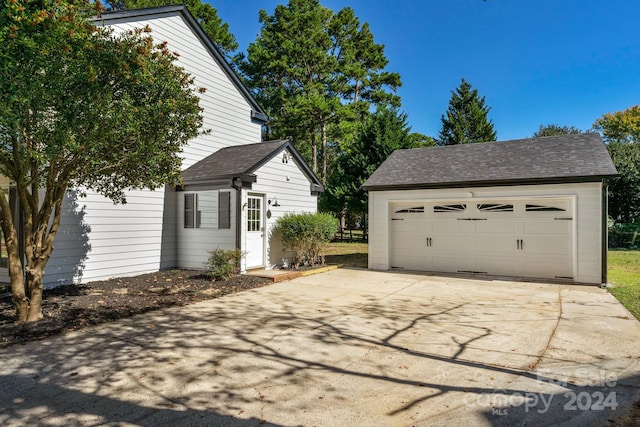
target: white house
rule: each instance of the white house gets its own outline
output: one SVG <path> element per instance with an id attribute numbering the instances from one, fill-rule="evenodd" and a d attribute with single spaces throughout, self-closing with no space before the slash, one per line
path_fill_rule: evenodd
<path id="1" fill-rule="evenodd" d="M 184 186 L 180 188 L 167 187 L 154 191 L 128 191 L 126 205 L 115 205 L 108 199 L 90 192 L 83 198 L 77 196 L 79 192 L 71 191 L 65 202 L 61 228 L 56 237 L 55 248 L 46 269 L 45 280 L 47 285 L 105 279 L 118 276 L 128 276 L 171 268 L 204 269 L 209 250 L 238 248 L 247 253 L 242 265 L 243 270 L 260 267 L 270 268 L 282 262 L 283 255 L 278 238 L 270 235 L 274 222 L 286 212 L 316 212 L 317 196 L 324 188 L 291 144 L 286 141 L 261 142 L 261 131 L 267 116 L 214 45 L 183 5 L 106 13 L 100 20 L 102 24 L 113 27 L 117 32 L 149 25 L 155 42 L 167 41 L 169 50 L 180 52 L 178 64 L 194 77 L 196 86 L 208 89 L 200 97 L 203 110 L 203 128 L 211 131 L 196 137 L 183 149 L 183 164 Z M 0 262 L 0 280 L 9 281 L 5 262 Z"/>
<path id="2" fill-rule="evenodd" d="M 460 145 L 395 151 L 362 186 L 369 193 L 369 268 L 382 270 L 397 269 L 551 279 L 567 282 L 600 284 L 606 282 L 607 236 L 606 179 L 618 174 L 598 133 Z"/>

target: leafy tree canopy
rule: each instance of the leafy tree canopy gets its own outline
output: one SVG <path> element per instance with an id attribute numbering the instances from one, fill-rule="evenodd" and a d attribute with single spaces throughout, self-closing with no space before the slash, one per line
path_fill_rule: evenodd
<path id="1" fill-rule="evenodd" d="M 493 122 L 487 117 L 490 109 L 485 103 L 485 97 L 479 97 L 477 89 L 472 89 L 472 85 L 463 78 L 460 85 L 453 91 L 446 114 L 441 117 L 442 126 L 437 143 L 439 145 L 447 145 L 495 141 L 497 138 L 497 133 L 495 132 Z"/>
<path id="2" fill-rule="evenodd" d="M 573 134 L 579 134 L 583 133 L 581 130 L 573 126 L 561 126 L 557 124 L 550 124 L 546 125 L 540 125 L 539 129 L 531 137 L 540 137 L 555 136 Z"/>
<path id="3" fill-rule="evenodd" d="M 138 9 L 176 4 L 184 4 L 200 25 L 208 36 L 229 59 L 233 59 L 233 52 L 238 49 L 238 44 L 234 35 L 230 32 L 228 23 L 223 22 L 218 15 L 217 10 L 208 3 L 204 3 L 200 0 L 106 0 L 107 5 L 114 10 Z"/>
<path id="4" fill-rule="evenodd" d="M 593 128 L 601 133 L 620 176 L 611 180 L 609 184 L 609 213 L 615 219 L 624 223 L 636 222 L 640 220 L 640 104 L 621 111 L 605 114 L 594 122 Z"/>
<path id="5" fill-rule="evenodd" d="M 0 172 L 11 181 L 17 192 L 23 219 L 13 218 L 7 197 L 0 197 L 0 224 L 8 252 L 12 291 L 19 321 L 32 321 L 41 318 L 42 278 L 60 222 L 63 199 L 68 188 L 87 188 L 118 202 L 125 202 L 125 191 L 130 188 L 156 188 L 179 180 L 181 160 L 179 154 L 182 146 L 197 134 L 202 121 L 197 96 L 192 92 L 193 80 L 184 71 L 173 64 L 175 57 L 164 45 L 155 45 L 146 29 L 115 36 L 108 29 L 96 27 L 88 18 L 100 13 L 100 5 L 89 0 L 0 0 L 2 5 L 0 16 Z M 24 253 L 18 240 L 18 225 L 24 234 Z"/>
<path id="6" fill-rule="evenodd" d="M 336 13 L 320 4 L 319 0 L 290 0 L 287 5 L 278 5 L 272 15 L 261 9 L 259 16 L 262 27 L 258 39 L 249 45 L 247 59 L 239 65 L 248 83 L 271 118 L 267 138 L 289 137 L 312 165 L 314 171 L 319 172 L 318 163 L 322 161 L 321 178 L 326 179 L 328 153 L 332 131 L 343 132 L 345 121 L 353 121 L 369 110 L 371 104 L 386 103 L 398 105 L 400 100 L 394 92 L 400 85 L 399 74 L 385 71 L 387 63 L 383 46 L 375 43 L 368 24 L 361 24 L 352 9 L 347 7 Z"/>
<path id="7" fill-rule="evenodd" d="M 612 141 L 623 142 L 636 143 L 640 142 L 640 105 L 636 105 L 625 110 L 612 113 L 607 113 L 597 119 L 593 126 L 593 128 L 601 133 L 606 142 Z"/>

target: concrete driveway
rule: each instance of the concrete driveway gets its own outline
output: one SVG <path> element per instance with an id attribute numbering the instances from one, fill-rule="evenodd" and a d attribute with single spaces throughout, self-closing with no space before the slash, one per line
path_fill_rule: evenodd
<path id="1" fill-rule="evenodd" d="M 191 425 L 379 426 L 390 425 L 595 425 L 620 414 L 638 394 L 640 382 L 640 325 L 610 294 L 594 287 L 482 280 L 340 269 L 185 307 L 168 309 L 59 337 L 0 350 L 0 425 L 120 425 L 124 426 Z"/>

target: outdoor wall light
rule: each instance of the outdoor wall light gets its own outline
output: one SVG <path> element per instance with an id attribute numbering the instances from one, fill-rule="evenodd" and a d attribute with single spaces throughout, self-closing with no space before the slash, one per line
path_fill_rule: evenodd
<path id="1" fill-rule="evenodd" d="M 282 206 L 278 203 L 277 198 L 273 198 L 273 199 L 268 200 L 268 204 L 271 206 L 275 207 L 279 207 Z"/>

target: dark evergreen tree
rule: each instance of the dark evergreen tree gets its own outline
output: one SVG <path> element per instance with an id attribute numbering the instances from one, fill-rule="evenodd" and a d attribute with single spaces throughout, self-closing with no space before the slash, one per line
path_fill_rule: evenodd
<path id="1" fill-rule="evenodd" d="M 407 115 L 394 108 L 382 106 L 373 114 L 368 115 L 360 125 L 354 140 L 350 145 L 339 152 L 336 162 L 336 169 L 331 177 L 329 184 L 321 200 L 321 207 L 325 210 L 333 211 L 338 217 L 343 217 L 348 214 L 363 219 L 367 212 L 367 193 L 360 189 L 365 180 L 382 164 L 392 152 L 398 149 L 415 148 L 435 145 L 435 141 L 430 137 L 417 133 L 412 133 L 407 121 Z"/>
<path id="2" fill-rule="evenodd" d="M 477 90 L 472 88 L 471 84 L 463 78 L 460 85 L 452 94 L 446 114 L 441 117 L 442 124 L 442 128 L 439 134 L 438 145 L 447 145 L 494 141 L 497 139 L 497 134 L 494 128 L 492 121 L 488 119 L 488 114 L 491 108 L 485 105 L 485 97 L 480 97 Z"/>

